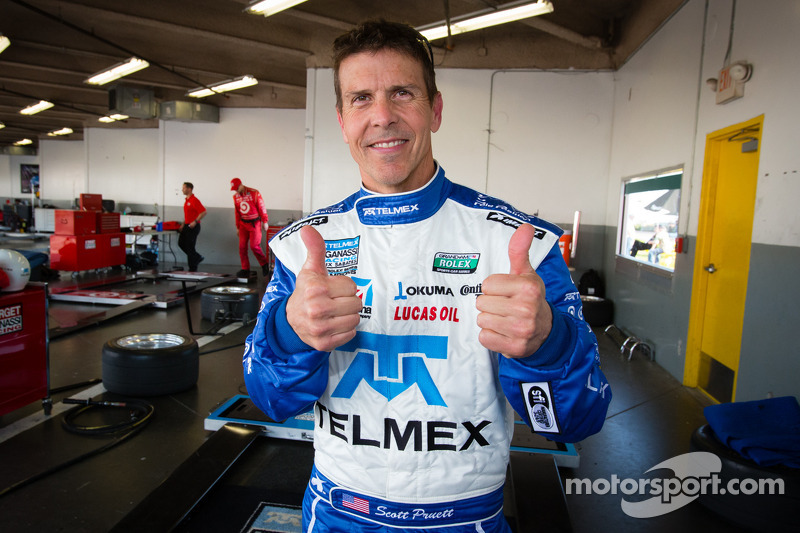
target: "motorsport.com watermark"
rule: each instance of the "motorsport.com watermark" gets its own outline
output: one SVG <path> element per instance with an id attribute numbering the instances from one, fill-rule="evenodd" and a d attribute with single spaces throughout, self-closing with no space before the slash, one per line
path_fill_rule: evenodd
<path id="1" fill-rule="evenodd" d="M 669 513 L 686 505 L 702 495 L 784 495 L 784 479 L 779 478 L 739 479 L 733 478 L 723 482 L 719 475 L 722 465 L 720 458 L 715 454 L 707 452 L 692 452 L 671 458 L 652 467 L 646 473 L 660 469 L 669 469 L 675 474 L 671 477 L 661 478 L 620 479 L 615 473 L 610 479 L 565 479 L 565 494 L 588 495 L 622 494 L 626 496 L 641 495 L 650 495 L 648 499 L 633 501 L 622 498 L 621 507 L 624 513 L 635 518 L 649 518 Z"/>

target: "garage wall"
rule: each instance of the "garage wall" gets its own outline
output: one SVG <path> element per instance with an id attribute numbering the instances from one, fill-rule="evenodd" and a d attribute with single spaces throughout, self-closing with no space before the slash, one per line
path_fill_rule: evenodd
<path id="1" fill-rule="evenodd" d="M 796 148 L 796 129 L 800 113 L 792 89 L 797 84 L 800 72 L 787 66 L 796 64 L 796 51 L 800 45 L 800 11 L 793 0 L 778 0 L 767 3 L 738 0 L 734 17 L 732 0 L 690 0 L 616 75 L 613 140 L 609 176 L 605 267 L 617 311 L 617 322 L 655 343 L 658 362 L 679 379 L 683 377 L 691 289 L 706 135 L 717 130 L 764 114 L 759 175 L 737 395 L 738 400 L 762 399 L 768 395 L 800 395 L 795 377 L 800 374 L 800 363 L 794 350 L 780 348 L 793 345 L 791 320 L 800 315 L 800 284 L 789 270 L 800 262 L 800 221 L 795 203 L 800 194 L 800 154 Z M 626 176 L 683 163 L 686 169 L 683 183 L 680 231 L 689 234 L 689 253 L 677 256 L 675 276 L 666 283 L 617 268 L 614 255 L 620 183 Z M 730 60 L 746 60 L 754 65 L 753 78 L 747 83 L 744 98 L 717 106 L 714 93 L 706 87 L 705 80 L 716 76 L 724 64 L 732 18 L 734 25 Z"/>
<path id="2" fill-rule="evenodd" d="M 164 220 L 183 220 L 181 186 L 184 181 L 193 182 L 196 193 L 208 210 L 198 242 L 198 251 L 206 257 L 206 264 L 239 264 L 230 179 L 239 176 L 247 185 L 261 190 L 267 205 L 271 224 L 276 225 L 300 216 L 302 197 L 304 110 L 262 109 L 220 109 L 220 123 L 192 123 L 159 121 L 159 128 L 134 129 L 86 128 L 84 141 L 41 140 L 39 156 L 1 156 L 0 193 L 19 191 L 19 163 L 39 163 L 42 185 L 42 202 L 68 209 L 81 193 L 90 192 L 115 200 L 118 211 L 128 210 L 158 214 Z M 177 250 L 178 262 L 185 262 L 185 256 Z"/>

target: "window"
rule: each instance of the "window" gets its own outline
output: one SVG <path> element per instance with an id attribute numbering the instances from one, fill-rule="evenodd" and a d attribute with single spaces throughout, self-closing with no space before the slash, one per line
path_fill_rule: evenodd
<path id="1" fill-rule="evenodd" d="M 681 183 L 684 169 L 679 168 L 654 174 L 632 178 L 624 182 L 618 250 L 618 255 L 630 260 L 648 264 L 672 272 L 675 264 L 675 240 L 678 234 Z"/>

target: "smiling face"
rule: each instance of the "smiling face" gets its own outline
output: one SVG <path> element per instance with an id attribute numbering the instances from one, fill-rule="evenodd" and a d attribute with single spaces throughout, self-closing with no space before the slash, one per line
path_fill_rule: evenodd
<path id="1" fill-rule="evenodd" d="M 431 144 L 431 133 L 436 132 L 441 124 L 442 102 L 440 93 L 435 94 L 432 105 L 426 91 L 421 65 L 410 56 L 390 49 L 384 49 L 375 53 L 363 52 L 348 57 L 340 64 L 339 81 L 342 97 L 342 108 L 337 114 L 345 141 L 349 146 L 351 154 L 359 167 L 363 184 L 369 190 L 380 193 L 397 193 L 411 191 L 424 185 L 433 175 L 435 167 Z"/>

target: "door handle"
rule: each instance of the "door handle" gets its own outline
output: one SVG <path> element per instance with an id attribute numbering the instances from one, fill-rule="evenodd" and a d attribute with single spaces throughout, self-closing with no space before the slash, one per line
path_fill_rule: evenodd
<path id="1" fill-rule="evenodd" d="M 717 270 L 714 264 L 712 263 L 702 268 L 708 272 L 714 274 Z"/>

